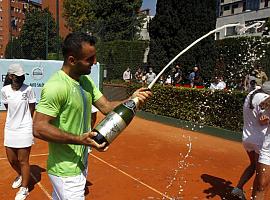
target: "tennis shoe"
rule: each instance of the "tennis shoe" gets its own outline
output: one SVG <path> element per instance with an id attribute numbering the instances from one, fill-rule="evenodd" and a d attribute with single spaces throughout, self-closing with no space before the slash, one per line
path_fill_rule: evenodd
<path id="1" fill-rule="evenodd" d="M 234 188 L 233 189 L 231 193 L 232 195 L 236 196 L 240 199 L 242 200 L 246 200 L 245 193 L 243 190 L 236 187 Z"/>
<path id="2" fill-rule="evenodd" d="M 20 189 L 16 194 L 15 200 L 25 200 L 28 195 L 29 195 L 28 188 L 22 187 L 20 187 Z"/>
<path id="3" fill-rule="evenodd" d="M 20 187 L 22 183 L 22 176 L 20 175 L 16 177 L 12 185 L 12 188 L 15 189 Z"/>

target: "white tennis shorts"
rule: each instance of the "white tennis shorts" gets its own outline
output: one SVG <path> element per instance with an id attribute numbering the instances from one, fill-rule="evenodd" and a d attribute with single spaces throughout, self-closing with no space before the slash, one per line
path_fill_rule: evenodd
<path id="1" fill-rule="evenodd" d="M 52 194 L 53 200 L 85 200 L 85 188 L 87 176 L 87 169 L 85 169 L 81 174 L 77 176 L 67 177 L 62 177 L 56 176 L 49 174 L 49 177 L 53 186 L 53 192 Z"/>

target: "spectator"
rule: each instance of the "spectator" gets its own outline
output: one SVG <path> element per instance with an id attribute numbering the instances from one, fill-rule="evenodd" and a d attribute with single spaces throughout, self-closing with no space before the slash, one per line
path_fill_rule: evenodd
<path id="1" fill-rule="evenodd" d="M 222 77 L 216 77 L 215 76 L 214 81 L 215 82 L 211 83 L 210 88 L 212 90 L 222 90 L 226 88 L 226 83 L 224 82 Z"/>
<path id="2" fill-rule="evenodd" d="M 158 82 L 160 83 L 158 84 L 164 84 L 166 82 L 165 77 L 165 75 L 163 73 L 160 77 Z"/>
<path id="3" fill-rule="evenodd" d="M 175 70 L 173 84 L 175 85 L 180 83 L 183 79 L 183 73 L 181 68 L 179 64 L 178 63 L 175 67 Z"/>
<path id="4" fill-rule="evenodd" d="M 193 69 L 193 73 L 192 71 L 189 75 L 190 86 L 193 87 L 197 85 L 198 85 L 201 80 L 199 73 L 199 69 L 198 67 L 194 67 Z"/>
<path id="5" fill-rule="evenodd" d="M 142 80 L 142 85 L 145 86 L 146 84 L 146 73 L 147 75 L 146 71 L 143 71 Z"/>
<path id="6" fill-rule="evenodd" d="M 146 83 L 149 84 L 156 78 L 156 74 L 154 73 L 152 68 L 149 68 L 149 71 L 146 75 Z"/>
<path id="7" fill-rule="evenodd" d="M 169 74 L 166 79 L 165 82 L 166 85 L 172 85 L 173 82 L 172 79 L 171 75 Z"/>
<path id="8" fill-rule="evenodd" d="M 126 70 L 125 72 L 124 70 L 123 76 L 123 80 L 126 82 L 130 82 L 132 78 L 132 75 L 129 66 Z"/>
<path id="9" fill-rule="evenodd" d="M 254 84 L 254 80 L 256 84 L 256 77 L 258 72 L 253 68 L 252 68 L 249 73 L 249 74 L 246 75 L 244 82 L 244 87 L 245 91 L 249 92 L 253 90 L 254 87 L 255 89 Z"/>
<path id="10" fill-rule="evenodd" d="M 263 71 L 261 66 L 260 64 L 256 64 L 255 67 L 256 72 L 257 70 L 256 78 L 256 82 L 258 86 L 262 86 L 262 84 L 266 81 L 268 81 L 268 77 L 264 71 Z"/>
<path id="11" fill-rule="evenodd" d="M 142 81 L 143 72 L 141 68 L 139 67 L 136 72 L 135 74 L 135 78 L 136 82 L 141 83 Z"/>

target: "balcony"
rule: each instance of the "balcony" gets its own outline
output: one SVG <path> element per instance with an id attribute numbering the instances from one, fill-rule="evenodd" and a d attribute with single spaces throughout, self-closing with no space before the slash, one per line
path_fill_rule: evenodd
<path id="1" fill-rule="evenodd" d="M 234 3 L 238 2 L 242 2 L 244 0 L 224 0 L 223 2 L 221 1 L 220 5 L 225 5 Z"/>

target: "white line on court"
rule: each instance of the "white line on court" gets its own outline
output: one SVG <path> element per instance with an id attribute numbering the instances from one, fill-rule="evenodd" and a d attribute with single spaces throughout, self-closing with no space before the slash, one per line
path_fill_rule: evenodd
<path id="1" fill-rule="evenodd" d="M 31 155 L 30 153 L 30 157 L 36 157 L 43 156 L 47 156 L 48 154 L 49 153 L 46 153 L 42 154 L 35 154 Z M 2 157 L 1 159 L 0 157 L 0 160 L 7 160 L 7 158 L 6 157 Z"/>
<path id="2" fill-rule="evenodd" d="M 139 180 L 125 172 L 118 168 L 110 164 L 98 157 L 92 154 L 89 154 L 93 157 L 107 165 L 120 172 L 125 175 L 141 184 L 155 192 L 161 195 L 161 196 L 166 198 L 172 200 L 172 198 L 161 192 L 154 188 Z"/>
<path id="3" fill-rule="evenodd" d="M 98 157 L 92 154 L 89 154 L 93 157 L 105 164 L 120 172 L 125 175 L 141 184 L 155 192 L 161 195 L 161 196 L 166 198 L 172 200 L 172 198 L 161 192 L 154 188 L 139 180 L 125 172 L 118 168 L 112 165 Z M 44 187 L 38 182 L 37 184 L 50 200 L 51 199 L 53 198 L 51 196 Z M 30 155 L 30 157 L 46 156 L 49 154 L 47 153 L 43 154 L 38 154 Z M 32 173 L 31 174 L 32 178 L 37 182 L 36 178 L 34 177 Z M 7 158 L 0 158 L 0 160 L 7 160 Z"/>
<path id="4" fill-rule="evenodd" d="M 30 172 L 31 177 L 35 180 L 37 184 L 40 188 L 45 194 L 49 199 L 52 199 L 52 197 L 48 192 L 43 186 L 40 182 L 39 183 L 35 176 L 31 173 Z"/>
<path id="5" fill-rule="evenodd" d="M 52 197 L 42 184 L 39 182 L 38 181 L 34 175 L 30 172 L 31 177 L 32 177 L 40 188 L 45 194 L 49 199 L 52 199 Z M 38 154 L 30 155 L 30 157 L 31 157 L 47 156 L 49 154 L 47 153 L 43 154 Z M 4 158 L 0 158 L 0 160 L 7 160 L 7 159 L 5 156 Z"/>

